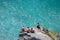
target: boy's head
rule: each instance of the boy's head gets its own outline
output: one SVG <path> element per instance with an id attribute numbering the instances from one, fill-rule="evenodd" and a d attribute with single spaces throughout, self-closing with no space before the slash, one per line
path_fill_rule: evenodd
<path id="1" fill-rule="evenodd" d="M 23 25 L 23 27 L 24 27 L 24 26 Z"/>
<path id="2" fill-rule="evenodd" d="M 28 26 L 27 28 L 29 28 Z"/>
<path id="3" fill-rule="evenodd" d="M 38 22 L 37 24 L 39 24 Z"/>

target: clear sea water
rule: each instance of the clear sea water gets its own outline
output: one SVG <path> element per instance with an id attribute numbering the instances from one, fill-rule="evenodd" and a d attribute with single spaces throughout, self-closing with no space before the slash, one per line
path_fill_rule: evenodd
<path id="1" fill-rule="evenodd" d="M 18 38 L 19 32 L 21 31 L 21 27 L 24 25 L 26 27 L 36 27 L 37 23 L 39 22 L 41 26 L 46 28 L 52 31 L 59 32 L 60 34 L 60 0 L 0 0 L 0 40 L 17 40 Z"/>

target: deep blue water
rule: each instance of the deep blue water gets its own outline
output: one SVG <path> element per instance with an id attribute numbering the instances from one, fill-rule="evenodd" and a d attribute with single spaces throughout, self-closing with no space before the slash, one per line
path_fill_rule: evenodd
<path id="1" fill-rule="evenodd" d="M 19 33 L 22 26 L 24 25 L 26 27 L 36 27 L 37 23 L 39 22 L 41 26 L 42 26 L 48 29 L 56 32 L 60 32 L 60 0 L 0 0 L 0 40 L 17 40 L 18 38 Z"/>

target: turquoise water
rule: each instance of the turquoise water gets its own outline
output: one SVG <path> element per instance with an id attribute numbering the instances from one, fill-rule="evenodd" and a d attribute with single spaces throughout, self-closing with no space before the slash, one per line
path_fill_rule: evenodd
<path id="1" fill-rule="evenodd" d="M 19 33 L 22 26 L 24 25 L 26 27 L 36 27 L 36 24 L 39 22 L 41 26 L 45 27 L 50 30 L 57 32 L 60 32 L 60 0 L 0 0 L 0 40 L 17 40 L 18 38 Z"/>

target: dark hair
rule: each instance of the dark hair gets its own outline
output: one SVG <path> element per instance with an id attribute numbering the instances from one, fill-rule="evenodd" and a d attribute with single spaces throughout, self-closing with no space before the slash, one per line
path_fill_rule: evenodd
<path id="1" fill-rule="evenodd" d="M 29 28 L 28 26 L 27 28 Z"/>
<path id="2" fill-rule="evenodd" d="M 37 24 L 39 24 L 38 22 Z"/>

